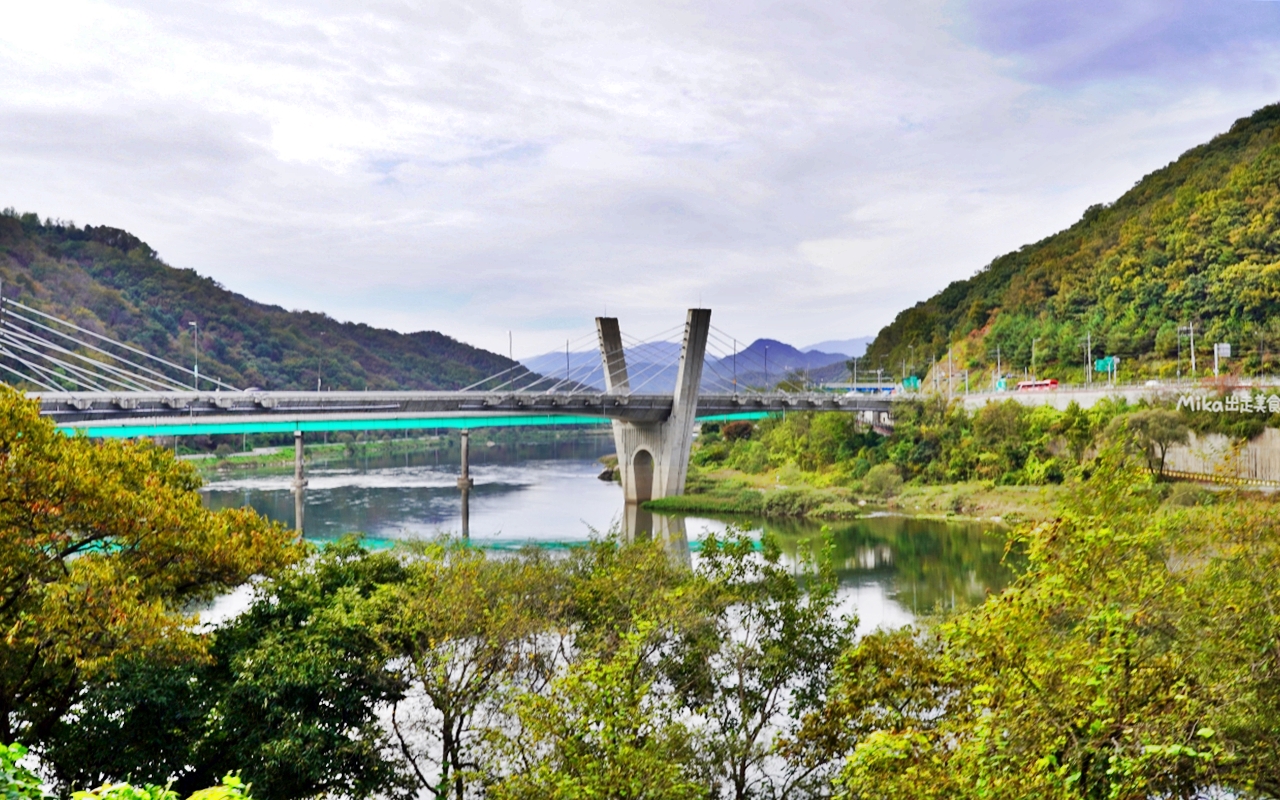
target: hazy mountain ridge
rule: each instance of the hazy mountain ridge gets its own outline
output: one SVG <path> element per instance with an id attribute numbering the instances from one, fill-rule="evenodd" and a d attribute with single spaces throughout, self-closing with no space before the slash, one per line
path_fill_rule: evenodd
<path id="1" fill-rule="evenodd" d="M 429 330 L 406 334 L 362 324 L 340 322 L 317 312 L 293 311 L 253 301 L 187 269 L 171 268 L 140 238 L 116 228 L 73 225 L 7 209 L 0 216 L 0 270 L 5 296 L 173 361 L 190 365 L 195 357 L 190 321 L 199 322 L 201 373 L 240 387 L 255 386 L 273 389 L 315 389 L 318 376 L 326 389 L 448 389 L 461 387 L 514 365 L 513 361 Z"/>
<path id="2" fill-rule="evenodd" d="M 951 345 L 959 344 L 957 368 L 985 370 L 994 365 L 997 346 L 1003 368 L 1020 371 L 1030 365 L 1035 341 L 1035 366 L 1042 376 L 1079 377 L 1088 344 L 1094 356 L 1121 355 L 1124 369 L 1143 374 L 1173 375 L 1179 351 L 1178 327 L 1194 323 L 1202 369 L 1212 342 L 1234 342 L 1237 359 L 1229 367 L 1273 369 L 1273 354 L 1280 343 L 1280 105 L 1271 105 L 1235 123 L 1230 130 L 1145 177 L 1112 204 L 1091 206 L 1072 227 L 998 258 L 972 278 L 954 282 L 934 296 L 902 312 L 878 334 L 867 354 L 896 367 L 904 360 L 919 374 Z M 1182 371 L 1187 372 L 1187 338 L 1181 341 Z"/>
<path id="3" fill-rule="evenodd" d="M 773 339 L 758 339 L 733 356 L 709 356 L 704 364 L 703 390 L 711 392 L 732 391 L 735 384 L 741 388 L 774 385 L 797 371 L 808 373 L 835 366 L 844 371 L 845 354 L 804 351 Z M 626 348 L 629 382 L 634 392 L 649 393 L 666 393 L 674 390 L 676 371 L 681 345 L 673 342 L 656 342 L 637 348 Z M 530 370 L 560 380 L 570 378 L 599 390 L 604 390 L 604 378 L 598 350 L 569 352 L 555 351 L 523 359 L 521 363 Z"/>

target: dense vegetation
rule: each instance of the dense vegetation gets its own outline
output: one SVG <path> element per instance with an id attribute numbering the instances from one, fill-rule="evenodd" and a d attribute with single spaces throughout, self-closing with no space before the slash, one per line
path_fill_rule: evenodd
<path id="1" fill-rule="evenodd" d="M 734 495 L 741 506 L 754 501 L 760 508 L 724 508 L 731 511 L 759 512 L 772 498 L 744 496 L 745 484 L 715 475 L 726 468 L 749 474 L 778 470 L 779 477 L 817 487 L 844 487 L 881 495 L 907 482 L 929 485 L 983 480 L 1005 485 L 1041 485 L 1061 482 L 1086 470 L 1100 442 L 1114 437 L 1121 426 L 1135 435 L 1135 454 L 1143 457 L 1156 475 L 1162 471 L 1165 450 L 1174 443 L 1185 442 L 1189 431 L 1255 435 L 1267 421 L 1266 416 L 1233 424 L 1220 417 L 1120 401 L 1105 400 L 1086 410 L 1073 403 L 1062 412 L 1050 406 L 1027 406 L 1012 400 L 988 404 L 973 412 L 936 395 L 917 402 L 905 401 L 895 405 L 895 426 L 888 434 L 877 433 L 848 413 L 830 412 L 776 416 L 754 423 L 705 424 L 691 457 L 690 491 Z"/>
<path id="2" fill-rule="evenodd" d="M 1175 376 L 1180 348 L 1182 375 L 1189 374 L 1189 338 L 1178 339 L 1178 327 L 1195 324 L 1199 374 L 1212 364 L 1212 342 L 1231 342 L 1236 356 L 1228 369 L 1246 374 L 1274 373 L 1280 338 L 1280 105 L 1273 105 L 1237 122 L 1229 131 L 1144 178 L 1112 204 L 1092 206 L 1071 228 L 998 258 L 972 278 L 952 283 L 937 295 L 904 311 L 878 335 L 866 354 L 868 363 L 910 364 L 919 375 L 954 346 L 954 372 L 969 371 L 972 384 L 985 386 L 995 368 L 998 348 L 1003 371 L 1018 374 L 1033 366 L 1041 376 L 1081 380 L 1087 335 L 1091 338 L 1094 357 L 1121 356 L 1121 377 Z"/>
<path id="3" fill-rule="evenodd" d="M 1036 798 L 1280 797 L 1280 651 L 1279 524 L 1273 501 L 1234 495 L 1176 503 L 1151 474 L 1154 419 L 1185 431 L 1176 413 L 1151 408 L 1112 415 L 1064 478 L 1071 486 L 1057 518 L 1014 535 L 1020 573 L 997 595 L 911 628 L 858 635 L 838 593 L 831 544 L 798 549 L 788 562 L 774 538 L 708 537 L 693 569 L 673 559 L 661 542 L 601 540 L 567 553 L 488 554 L 448 540 L 371 553 L 353 538 L 305 555 L 284 531 L 245 511 L 213 513 L 201 509 L 193 472 L 156 447 L 58 436 L 31 403 L 10 392 L 0 396 L 0 615 L 0 723 L 9 746 L 0 751 L 6 797 L 39 800 L 46 790 L 19 761 L 29 747 L 58 793 L 101 786 L 79 800 L 173 800 L 197 790 L 197 800 L 259 799 L 294 800 L 311 797 L 570 798 Z M 199 626 L 188 605 L 257 573 L 248 609 L 217 626 Z M 805 418 L 812 444 L 826 441 L 827 417 L 792 415 L 760 431 L 722 427 L 735 446 L 759 436 L 794 437 Z M 848 439 L 824 445 L 837 463 L 855 460 Z M 886 444 L 867 438 L 858 452 Z"/>
<path id="4" fill-rule="evenodd" d="M 457 389 L 512 366 L 511 360 L 430 331 L 405 334 L 361 324 L 341 323 L 319 313 L 286 310 L 252 301 L 188 270 L 171 268 L 143 241 L 123 230 L 66 223 L 8 209 L 0 214 L 0 270 L 5 296 L 181 364 L 192 364 L 195 353 L 190 321 L 199 323 L 201 372 L 236 386 L 276 389 L 314 389 L 320 377 L 324 386 L 337 389 Z"/>
<path id="5" fill-rule="evenodd" d="M 1280 757 L 1277 588 L 1270 578 L 1280 565 L 1280 529 L 1272 502 L 1227 496 L 1208 506 L 1171 506 L 1129 454 L 1121 431 L 1091 460 L 1089 480 L 1076 483 L 1057 520 L 1018 533 L 1026 567 L 1009 588 L 975 607 L 932 621 L 929 627 L 853 636 L 854 620 L 841 614 L 828 554 L 820 549 L 785 565 L 773 540 L 708 539 L 695 570 L 673 562 L 658 542 L 599 541 L 563 556 L 535 552 L 493 557 L 446 540 L 402 552 L 369 552 L 348 539 L 258 584 L 249 610 L 215 629 L 191 632 L 206 653 L 122 652 L 74 690 L 75 705 L 49 731 L 19 730 L 63 791 L 121 780 L 186 791 L 217 782 L 233 765 L 258 798 L 406 796 L 516 798 L 1025 798 L 1280 797 L 1274 765 Z"/>

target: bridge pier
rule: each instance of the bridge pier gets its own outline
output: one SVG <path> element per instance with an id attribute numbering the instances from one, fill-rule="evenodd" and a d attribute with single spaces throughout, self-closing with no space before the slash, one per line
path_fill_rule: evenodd
<path id="1" fill-rule="evenodd" d="M 679 495 L 684 491 L 711 313 L 709 309 L 689 309 L 687 317 L 684 338 L 679 362 L 671 414 L 666 420 L 658 422 L 636 422 L 614 419 L 612 424 L 628 518 L 632 518 L 632 508 L 649 500 Z M 606 385 L 606 395 L 622 399 L 628 397 L 631 392 L 619 326 L 616 318 L 597 318 L 597 328 Z"/>
<path id="2" fill-rule="evenodd" d="M 307 484 L 304 472 L 304 453 L 303 432 L 296 429 L 294 433 L 295 445 L 295 471 L 293 485 L 293 489 L 295 496 L 295 529 L 299 539 L 303 538 L 304 528 L 305 500 L 305 488 Z"/>
<path id="3" fill-rule="evenodd" d="M 469 494 L 474 485 L 473 479 L 469 476 L 469 430 L 464 429 L 460 431 L 460 477 L 456 480 L 461 494 L 461 536 L 465 539 L 469 539 Z"/>

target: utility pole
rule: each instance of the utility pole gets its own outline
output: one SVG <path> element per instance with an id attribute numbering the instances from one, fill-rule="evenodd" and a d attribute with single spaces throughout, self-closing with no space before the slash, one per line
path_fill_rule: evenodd
<path id="1" fill-rule="evenodd" d="M 948 357 L 948 399 L 953 398 L 953 383 L 952 379 L 953 371 L 952 350 L 949 348 L 947 353 Z"/>
<path id="2" fill-rule="evenodd" d="M 1194 323 L 1190 323 L 1188 327 L 1189 335 L 1190 360 L 1192 377 L 1194 377 L 1196 372 L 1196 364 L 1194 342 Z"/>
<path id="3" fill-rule="evenodd" d="M 199 351 L 198 342 L 198 322 L 194 320 L 188 323 L 193 329 L 193 339 L 195 355 L 194 364 L 194 372 L 193 389 L 198 392 L 199 371 L 198 366 Z"/>
<path id="4" fill-rule="evenodd" d="M 764 345 L 764 366 L 765 388 L 767 392 L 769 386 L 768 367 L 768 363 L 767 359 L 768 355 L 768 345 Z M 856 388 L 856 371 L 855 373 L 855 390 Z M 856 361 L 855 363 L 855 371 L 856 369 Z"/>
<path id="5" fill-rule="evenodd" d="M 566 380 L 568 380 L 570 371 L 570 340 L 566 339 Z"/>
<path id="6" fill-rule="evenodd" d="M 1092 381 L 1093 365 L 1091 346 L 1091 331 L 1088 331 L 1086 335 L 1086 383 L 1091 385 Z"/>
<path id="7" fill-rule="evenodd" d="M 1178 328 L 1176 331 L 1177 349 L 1176 377 L 1180 382 L 1181 374 L 1181 340 L 1182 328 Z"/>

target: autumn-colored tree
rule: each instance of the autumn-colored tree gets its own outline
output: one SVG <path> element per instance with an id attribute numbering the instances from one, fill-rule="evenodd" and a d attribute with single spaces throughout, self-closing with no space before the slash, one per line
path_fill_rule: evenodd
<path id="1" fill-rule="evenodd" d="M 297 559 L 303 552 L 288 531 L 245 508 L 214 513 L 202 507 L 196 470 L 149 443 L 91 439 L 66 435 L 39 414 L 39 405 L 8 389 L 0 390 L 0 638 L 0 742 L 39 743 L 74 703 L 84 680 L 110 669 L 120 654 L 188 657 L 201 654 L 201 642 L 189 633 L 192 617 L 183 611 L 191 602 L 209 598 L 243 583 L 252 575 L 272 572 Z"/>

